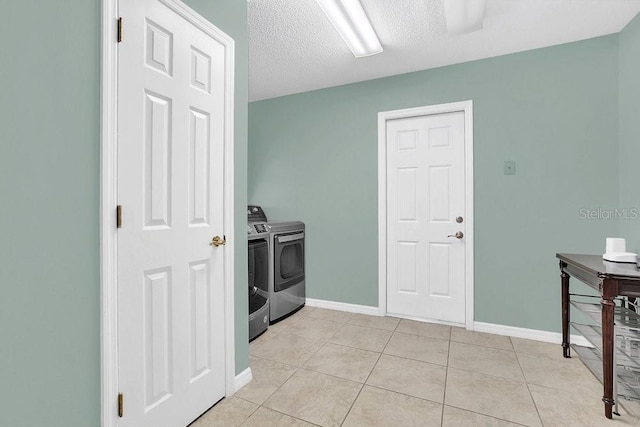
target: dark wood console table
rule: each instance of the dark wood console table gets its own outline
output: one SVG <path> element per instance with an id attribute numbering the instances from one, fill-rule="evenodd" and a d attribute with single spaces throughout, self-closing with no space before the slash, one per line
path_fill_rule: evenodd
<path id="1" fill-rule="evenodd" d="M 563 357 L 570 358 L 570 303 L 580 309 L 580 305 L 592 307 L 592 315 L 595 321 L 599 314 L 593 312 L 593 306 L 601 312 L 600 324 L 602 337 L 601 343 L 591 342 L 602 351 L 602 381 L 604 386 L 603 401 L 605 405 L 605 414 L 606 418 L 612 418 L 612 410 L 614 403 L 614 362 L 615 340 L 614 331 L 615 315 L 626 309 L 615 304 L 614 299 L 620 296 L 635 297 L 640 297 L 640 271 L 635 264 L 614 263 L 603 260 L 601 255 L 563 254 L 555 255 L 560 261 L 562 292 L 562 337 Z M 570 277 L 576 278 L 599 292 L 601 308 L 592 304 L 573 304 L 569 290 Z"/>

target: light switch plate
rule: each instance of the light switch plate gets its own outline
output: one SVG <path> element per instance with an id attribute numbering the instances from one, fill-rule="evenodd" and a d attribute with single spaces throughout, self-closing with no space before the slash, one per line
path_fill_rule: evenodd
<path id="1" fill-rule="evenodd" d="M 509 160 L 504 162 L 504 175 L 515 175 L 516 173 L 516 162 L 512 160 Z"/>

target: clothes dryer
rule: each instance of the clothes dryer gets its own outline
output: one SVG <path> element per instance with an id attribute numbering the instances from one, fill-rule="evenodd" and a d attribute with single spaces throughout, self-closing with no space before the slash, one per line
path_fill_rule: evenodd
<path id="1" fill-rule="evenodd" d="M 305 278 L 305 223 L 298 221 L 269 221 L 270 230 L 272 278 L 269 288 L 270 310 L 270 323 L 272 324 L 287 317 L 303 307 L 306 301 Z"/>

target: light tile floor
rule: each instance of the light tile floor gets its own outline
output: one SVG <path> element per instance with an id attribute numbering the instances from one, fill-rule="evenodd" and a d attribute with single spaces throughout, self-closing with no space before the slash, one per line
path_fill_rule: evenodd
<path id="1" fill-rule="evenodd" d="M 254 379 L 232 397 L 223 400 L 193 423 L 192 427 L 231 426 L 448 426 L 456 427 L 471 426 L 640 426 L 640 404 L 623 403 L 620 408 L 623 416 L 605 420 L 601 401 L 602 387 L 577 357 L 562 359 L 560 346 L 521 339 L 467 331 L 463 329 L 386 317 L 367 316 L 317 308 L 305 307 L 296 314 L 269 328 L 267 332 L 250 344 L 250 365 Z"/>

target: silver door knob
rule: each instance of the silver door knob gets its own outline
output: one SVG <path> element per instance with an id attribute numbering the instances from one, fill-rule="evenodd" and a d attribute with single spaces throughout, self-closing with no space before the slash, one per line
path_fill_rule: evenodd
<path id="1" fill-rule="evenodd" d="M 464 236 L 464 235 L 461 231 L 457 231 L 456 233 L 452 235 L 448 235 L 447 237 L 454 237 L 458 239 L 462 239 Z"/>

